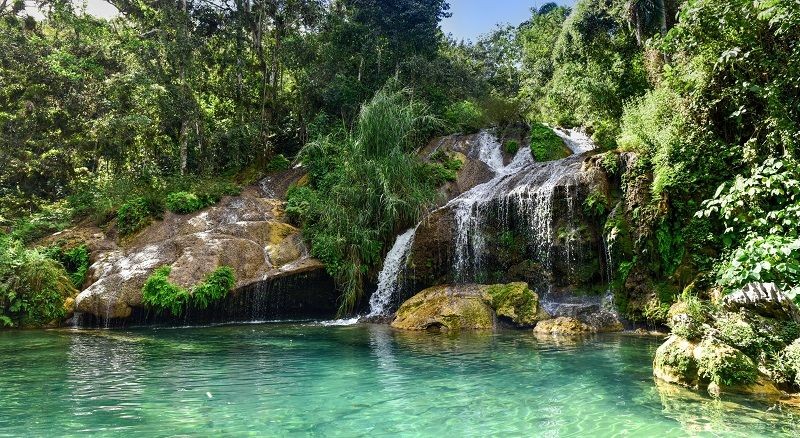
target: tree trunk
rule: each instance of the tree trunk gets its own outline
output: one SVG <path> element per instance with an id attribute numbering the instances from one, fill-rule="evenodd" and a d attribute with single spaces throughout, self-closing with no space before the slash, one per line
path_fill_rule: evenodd
<path id="1" fill-rule="evenodd" d="M 188 133 L 189 123 L 185 120 L 181 123 L 180 138 L 179 142 L 180 144 L 180 175 L 185 176 L 187 170 L 188 154 Z"/>

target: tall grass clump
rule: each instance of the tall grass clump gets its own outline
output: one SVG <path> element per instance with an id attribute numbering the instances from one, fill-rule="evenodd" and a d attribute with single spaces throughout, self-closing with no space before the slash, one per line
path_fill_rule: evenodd
<path id="1" fill-rule="evenodd" d="M 365 276 L 379 264 L 387 242 L 391 241 L 400 230 L 417 222 L 434 200 L 440 172 L 436 172 L 438 164 L 426 164 L 414 154 L 414 149 L 424 141 L 424 136 L 438 121 L 429 115 L 426 108 L 412 101 L 405 90 L 386 87 L 361 108 L 357 124 L 353 131 L 324 136 L 309 144 L 301 152 L 300 157 L 309 172 L 309 185 L 291 188 L 286 211 L 303 224 L 306 237 L 310 240 L 313 255 L 323 261 L 341 289 L 340 314 L 351 312 L 362 295 Z"/>

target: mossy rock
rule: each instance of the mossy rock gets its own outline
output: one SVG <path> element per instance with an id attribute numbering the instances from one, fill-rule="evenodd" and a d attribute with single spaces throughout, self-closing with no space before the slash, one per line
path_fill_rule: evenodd
<path id="1" fill-rule="evenodd" d="M 416 330 L 439 329 L 447 330 L 492 329 L 494 325 L 494 313 L 490 306 L 484 301 L 482 292 L 474 287 L 461 287 L 437 286 L 423 291 L 403 303 L 399 309 L 391 327 L 407 330 Z"/>
<path id="2" fill-rule="evenodd" d="M 654 376 L 666 382 L 679 384 L 696 388 L 699 384 L 698 365 L 694 353 L 697 344 L 684 338 L 673 335 L 668 338 L 657 350 L 654 358 L 653 367 Z"/>
<path id="3" fill-rule="evenodd" d="M 539 321 L 533 331 L 538 334 L 563 335 L 578 335 L 592 333 L 596 331 L 593 327 L 578 320 L 579 319 L 568 317 L 560 317 L 553 319 Z"/>
<path id="4" fill-rule="evenodd" d="M 507 284 L 487 285 L 472 284 L 452 286 L 437 286 L 423 290 L 402 304 L 398 310 L 392 326 L 396 328 L 410 330 L 424 330 L 436 328 L 445 330 L 494 329 L 498 317 L 505 319 L 520 327 L 531 326 L 540 320 L 551 318 L 540 306 L 538 295 L 530 289 L 525 282 Z"/>
<path id="5" fill-rule="evenodd" d="M 526 283 L 522 282 L 502 284 L 489 286 L 486 290 L 487 297 L 490 304 L 498 316 L 507 318 L 515 324 L 519 326 L 533 326 L 537 321 L 548 319 L 549 315 L 540 307 L 539 298 L 537 294 L 530 289 Z"/>

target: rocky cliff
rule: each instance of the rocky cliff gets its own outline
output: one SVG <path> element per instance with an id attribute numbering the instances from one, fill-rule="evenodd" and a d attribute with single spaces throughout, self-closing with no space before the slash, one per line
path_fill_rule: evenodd
<path id="1" fill-rule="evenodd" d="M 171 266 L 170 282 L 188 288 L 202 281 L 205 276 L 219 266 L 231 266 L 237 277 L 235 290 L 223 301 L 202 312 L 196 312 L 187 318 L 218 321 L 271 319 L 281 317 L 329 317 L 335 314 L 337 297 L 335 288 L 320 262 L 310 257 L 299 230 L 288 223 L 283 211 L 283 196 L 289 184 L 301 176 L 301 172 L 293 170 L 269 176 L 256 185 L 245 188 L 240 195 L 227 197 L 216 205 L 193 214 L 183 215 L 169 213 L 130 239 L 122 242 L 116 241 L 95 229 L 89 246 L 93 259 L 86 288 L 75 299 L 74 310 L 87 320 L 101 321 L 130 319 L 146 322 L 170 319 L 171 315 L 154 315 L 142 306 L 142 286 L 150 274 L 159 266 Z M 81 233 L 79 229 L 64 233 Z"/>

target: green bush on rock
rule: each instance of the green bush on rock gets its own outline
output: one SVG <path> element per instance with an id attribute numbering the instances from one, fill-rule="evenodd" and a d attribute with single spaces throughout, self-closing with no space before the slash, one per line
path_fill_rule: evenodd
<path id="1" fill-rule="evenodd" d="M 166 205 L 169 210 L 175 213 L 182 214 L 188 214 L 199 210 L 204 207 L 204 206 L 199 197 L 193 193 L 181 191 L 177 192 L 171 193 L 166 197 Z"/>
<path id="2" fill-rule="evenodd" d="M 536 161 L 540 162 L 556 160 L 569 156 L 571 153 L 564 143 L 562 139 L 557 135 L 548 127 L 540 123 L 534 123 L 531 125 L 530 138 L 530 145 L 532 153 Z"/>
<path id="3" fill-rule="evenodd" d="M 120 234 L 124 236 L 132 234 L 140 230 L 149 224 L 152 219 L 152 208 L 148 201 L 145 197 L 137 197 L 126 202 L 120 207 L 117 213 L 117 226 Z"/>
<path id="4" fill-rule="evenodd" d="M 718 385 L 731 386 L 749 384 L 755 382 L 758 376 L 758 370 L 754 361 L 740 351 L 712 338 L 705 338 L 699 347 L 701 351 L 698 360 L 698 371 L 700 376 Z"/>
<path id="5" fill-rule="evenodd" d="M 668 324 L 675 335 L 691 340 L 702 338 L 704 334 L 704 328 L 703 326 L 707 319 L 707 311 L 699 298 L 691 295 L 684 295 L 677 303 L 673 304 L 669 311 L 669 320 Z"/>
<path id="6" fill-rule="evenodd" d="M 218 268 L 207 276 L 204 281 L 188 290 L 170 282 L 169 277 L 171 270 L 171 266 L 161 266 L 146 280 L 142 290 L 142 300 L 143 304 L 160 312 L 166 310 L 175 316 L 181 315 L 186 308 L 190 306 L 199 309 L 205 309 L 213 302 L 223 299 L 235 285 L 235 275 L 232 268 L 224 266 Z"/>
<path id="7" fill-rule="evenodd" d="M 800 339 L 797 339 L 784 349 L 777 358 L 777 367 L 782 375 L 784 380 L 794 384 L 796 386 L 800 387 Z"/>

